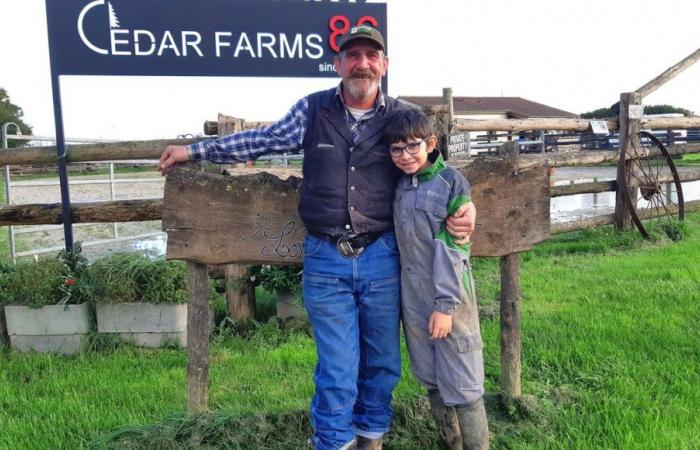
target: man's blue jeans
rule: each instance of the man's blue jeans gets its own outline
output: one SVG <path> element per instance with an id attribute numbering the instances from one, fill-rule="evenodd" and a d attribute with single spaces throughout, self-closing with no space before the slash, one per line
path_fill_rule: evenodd
<path id="1" fill-rule="evenodd" d="M 314 376 L 315 394 L 311 403 L 311 417 L 316 449 L 325 450 L 338 449 L 359 434 L 369 437 L 378 437 L 389 430 L 392 414 L 391 404 L 392 392 L 400 377 L 399 319 L 400 271 L 397 243 L 393 232 L 387 232 L 353 258 L 346 258 L 340 255 L 334 244 L 307 235 L 305 242 L 303 285 L 304 303 L 310 319 L 316 343 L 318 362 Z"/>

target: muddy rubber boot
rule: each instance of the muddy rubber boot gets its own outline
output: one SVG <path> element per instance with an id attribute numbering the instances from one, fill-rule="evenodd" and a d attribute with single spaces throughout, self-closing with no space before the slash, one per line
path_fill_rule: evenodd
<path id="1" fill-rule="evenodd" d="M 445 450 L 463 450 L 462 435 L 455 408 L 444 405 L 438 390 L 429 390 L 429 399 L 431 412 L 439 430 L 440 440 L 441 447 Z"/>
<path id="2" fill-rule="evenodd" d="M 462 433 L 463 445 L 464 450 L 489 450 L 489 435 L 488 424 L 483 399 L 481 399 L 473 405 L 467 406 L 459 406 L 455 408 Z"/>
<path id="3" fill-rule="evenodd" d="M 383 438 L 373 439 L 357 435 L 357 450 L 381 450 L 382 448 Z"/>
<path id="4" fill-rule="evenodd" d="M 340 450 L 356 450 L 359 448 L 357 444 L 358 440 L 354 439 L 354 440 L 344 445 Z"/>
<path id="5" fill-rule="evenodd" d="M 357 450 L 357 443 L 356 439 L 353 439 L 353 440 L 349 442 L 342 446 L 339 450 Z M 307 439 L 307 446 L 312 449 L 315 449 L 312 438 Z"/>

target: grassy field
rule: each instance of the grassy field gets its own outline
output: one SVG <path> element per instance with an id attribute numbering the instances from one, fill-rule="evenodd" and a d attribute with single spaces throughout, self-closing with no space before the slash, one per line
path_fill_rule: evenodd
<path id="1" fill-rule="evenodd" d="M 678 161 L 679 165 L 696 165 L 700 164 L 700 153 L 695 153 L 693 154 L 686 154 Z"/>
<path id="2" fill-rule="evenodd" d="M 700 213 L 688 216 L 685 240 L 673 243 L 663 238 L 654 242 L 641 241 L 635 233 L 618 234 L 606 228 L 558 236 L 522 256 L 523 403 L 503 408 L 496 399 L 499 375 L 498 260 L 480 259 L 474 261 L 481 305 L 487 380 L 487 405 L 495 449 L 685 449 L 700 448 L 700 326 Z M 177 349 L 142 350 L 95 338 L 93 349 L 73 358 L 0 351 L 0 449 L 140 448 L 144 449 L 213 448 L 284 449 L 302 448 L 308 433 L 307 406 L 313 391 L 311 377 L 315 362 L 314 343 L 304 330 L 282 329 L 270 324 L 248 324 L 218 335 L 212 345 L 209 403 L 214 413 L 196 418 L 183 413 L 186 403 L 185 352 Z M 414 382 L 404 353 L 404 375 L 395 395 L 397 420 L 385 448 L 437 449 L 419 386 Z M 258 318 L 263 320 L 273 312 L 271 296 L 263 294 Z"/>

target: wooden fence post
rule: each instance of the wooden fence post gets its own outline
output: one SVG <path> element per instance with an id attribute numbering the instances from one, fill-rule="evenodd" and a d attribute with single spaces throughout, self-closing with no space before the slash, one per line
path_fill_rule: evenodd
<path id="1" fill-rule="evenodd" d="M 500 325 L 501 329 L 500 335 L 501 367 L 501 395 L 503 400 L 507 402 L 521 395 L 521 338 L 520 315 L 520 256 L 518 252 L 501 257 Z M 516 175 L 519 165 L 519 148 L 516 142 L 508 141 L 500 149 L 500 153 L 506 156 L 513 171 Z"/>
<path id="2" fill-rule="evenodd" d="M 443 102 L 448 106 L 449 116 L 449 120 L 448 131 L 451 131 L 452 127 L 452 122 L 454 119 L 454 109 L 453 96 L 453 92 L 452 88 L 446 87 L 448 88 L 443 88 Z"/>
<path id="3" fill-rule="evenodd" d="M 637 117 L 630 118 L 630 107 L 637 107 L 642 108 L 640 94 L 634 92 L 632 93 L 623 93 L 620 98 L 619 127 L 619 136 L 620 158 L 617 169 L 617 184 L 615 210 L 614 216 L 615 220 L 615 227 L 620 230 L 632 229 L 631 217 L 629 208 L 624 199 L 624 190 L 619 188 L 621 186 L 629 186 L 630 174 L 634 169 L 635 166 L 631 160 L 627 160 L 625 156 L 632 152 L 633 147 L 640 149 L 638 134 L 641 128 L 641 114 Z M 636 198 L 636 187 L 634 190 L 630 190 L 631 198 Z"/>
<path id="4" fill-rule="evenodd" d="M 228 317 L 233 320 L 252 319 L 255 313 L 255 288 L 253 284 L 249 279 L 245 278 L 246 273 L 249 266 L 238 264 L 225 264 L 226 297 L 228 304 Z"/>
<path id="5" fill-rule="evenodd" d="M 452 88 L 443 88 L 443 101 L 448 108 L 447 114 L 447 118 L 446 122 L 444 126 L 444 137 L 439 143 L 443 157 L 447 161 L 450 157 L 449 151 L 450 135 L 453 126 L 452 123 L 454 119 L 454 114 L 453 95 Z"/>
<path id="6" fill-rule="evenodd" d="M 247 271 L 249 266 L 236 264 L 227 264 L 224 269 L 225 273 L 226 289 L 226 295 L 228 306 L 228 317 L 233 320 L 253 319 L 255 311 L 255 304 L 254 287 L 251 281 L 243 279 Z M 241 131 L 243 128 L 244 120 L 239 118 L 218 114 L 218 135 L 222 136 Z M 232 164 L 228 165 L 222 165 L 222 169 L 239 166 L 243 166 L 240 164 Z"/>
<path id="7" fill-rule="evenodd" d="M 208 373 L 209 327 L 208 286 L 207 265 L 194 262 L 187 262 L 187 282 L 188 304 L 187 327 L 187 356 L 188 410 L 195 412 L 206 411 L 208 399 Z"/>

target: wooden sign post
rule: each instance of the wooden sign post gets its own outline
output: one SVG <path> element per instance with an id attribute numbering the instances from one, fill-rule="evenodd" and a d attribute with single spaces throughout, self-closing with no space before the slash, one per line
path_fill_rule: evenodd
<path id="1" fill-rule="evenodd" d="M 501 257 L 500 265 L 501 273 L 500 314 L 500 328 L 501 394 L 503 399 L 506 403 L 521 395 L 521 338 L 520 315 L 520 253 L 513 253 Z M 513 177 L 518 176 L 519 164 L 519 146 L 514 142 L 510 141 L 501 147 L 500 153 L 506 157 L 506 163 L 513 172 Z"/>
<path id="2" fill-rule="evenodd" d="M 302 255 L 305 229 L 297 214 L 298 192 L 301 184 L 300 171 L 267 169 L 263 172 L 232 176 L 206 172 L 195 162 L 177 166 L 168 176 L 165 188 L 163 212 L 163 227 L 168 235 L 167 258 L 188 261 L 189 314 L 188 319 L 188 404 L 191 410 L 200 411 L 207 407 L 208 342 L 206 307 L 207 288 L 205 264 L 300 264 Z M 510 152 L 503 156 L 479 158 L 473 161 L 461 161 L 456 166 L 472 184 L 472 198 L 478 210 L 478 222 L 484 225 L 473 235 L 472 256 L 503 256 L 502 293 L 502 382 L 505 398 L 511 398 L 520 394 L 519 270 L 519 253 L 549 238 L 550 224 L 550 199 L 547 166 L 545 162 L 529 163 L 523 168 L 519 167 L 516 144 L 512 143 Z M 286 175 L 284 179 L 274 173 Z"/>
<path id="3" fill-rule="evenodd" d="M 208 284 L 207 269 L 206 265 L 199 262 L 187 261 L 187 281 L 188 303 L 187 326 L 187 348 L 188 364 L 187 369 L 188 391 L 188 409 L 195 412 L 200 412 L 207 409 L 208 395 L 208 367 L 209 329 Z"/>

